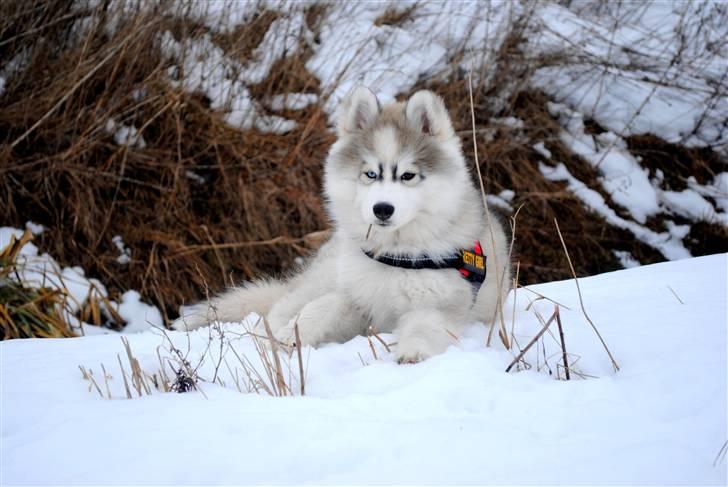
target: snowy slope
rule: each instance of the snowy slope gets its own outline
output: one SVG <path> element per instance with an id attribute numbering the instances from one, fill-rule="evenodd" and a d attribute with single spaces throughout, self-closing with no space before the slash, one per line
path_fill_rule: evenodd
<path id="1" fill-rule="evenodd" d="M 561 308 L 567 347 L 579 371 L 599 378 L 562 381 L 535 367 L 538 359 L 529 351 L 530 371 L 503 373 L 514 355 L 499 345 L 485 348 L 486 328 L 476 324 L 445 354 L 415 365 L 397 365 L 379 344 L 376 361 L 364 337 L 307 351 L 306 397 L 277 398 L 236 392 L 228 373 L 223 374 L 227 387 L 203 382 L 204 393 L 159 393 L 131 400 L 125 399 L 116 355 L 124 352 L 119 336 L 110 335 L 58 340 L 22 340 L 0 343 L 2 379 L 1 484 L 100 484 L 397 483 L 640 484 L 726 484 L 726 464 L 712 465 L 726 437 L 726 254 L 642 267 L 583 279 L 581 283 L 587 309 L 622 368 L 617 374 L 580 312 L 573 280 L 530 287 L 571 309 Z M 540 329 L 533 309 L 548 317 L 554 306 L 544 299 L 525 309 L 535 294 L 519 289 L 514 326 L 521 347 Z M 165 342 L 156 331 L 127 336 L 143 368 L 151 373 L 159 366 L 155 348 Z M 113 400 L 103 399 L 82 379 L 78 365 L 93 369 L 100 378 L 100 362 L 108 369 Z M 208 347 L 208 331 L 202 330 L 189 337 L 191 363 Z M 256 361 L 248 337 L 235 341 L 235 351 Z M 209 380 L 214 370 L 215 345 L 198 373 Z M 186 335 L 175 332 L 171 337 L 182 351 L 189 347 Z M 545 337 L 546 356 L 557 351 L 554 338 Z M 241 330 L 241 325 L 226 325 L 227 336 Z"/>

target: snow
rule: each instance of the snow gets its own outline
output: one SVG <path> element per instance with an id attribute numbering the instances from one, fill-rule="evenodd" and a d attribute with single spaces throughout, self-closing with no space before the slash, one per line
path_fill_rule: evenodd
<path id="1" fill-rule="evenodd" d="M 323 91 L 328 95 L 324 108 L 332 115 L 345 94 L 358 84 L 364 84 L 377 93 L 383 103 L 392 102 L 398 94 L 409 92 L 419 79 L 436 75 L 449 69 L 450 55 L 463 50 L 477 49 L 476 67 L 488 60 L 483 58 L 498 50 L 505 37 L 509 23 L 520 9 L 517 3 L 508 1 L 488 2 L 485 7 L 480 2 L 438 2 L 418 3 L 416 9 L 399 25 L 376 25 L 375 21 L 388 7 L 402 12 L 416 3 L 389 1 L 385 2 L 342 2 L 329 5 L 331 9 L 321 30 L 319 43 L 313 46 L 314 54 L 305 65 L 321 82 Z M 471 65 L 471 58 L 462 61 L 461 67 L 468 69 Z"/>
<path id="2" fill-rule="evenodd" d="M 691 189 L 687 189 L 679 192 L 671 191 L 660 191 L 660 198 L 674 211 L 678 214 L 693 221 L 705 221 L 709 223 L 717 223 L 723 225 L 728 226 L 728 214 L 724 213 L 717 213 L 711 204 L 696 191 Z"/>
<path id="3" fill-rule="evenodd" d="M 9 276 L 10 279 L 17 280 L 29 287 L 58 289 L 67 294 L 63 312 L 67 322 L 71 324 L 74 332 L 81 335 L 103 333 L 112 331 L 81 322 L 75 315 L 91 297 L 108 298 L 107 288 L 97 279 L 86 277 L 84 270 L 79 267 L 62 267 L 53 257 L 46 253 L 40 254 L 38 249 L 31 241 L 22 247 L 19 254 L 16 271 Z M 140 301 L 140 295 L 135 291 L 128 291 L 122 297 L 120 305 L 110 298 L 109 303 L 118 309 L 119 313 L 127 322 L 124 333 L 133 333 L 147 330 L 154 326 L 160 326 L 162 322 L 161 315 L 158 309 Z M 0 227 L 0 252 L 10 244 L 12 239 L 20 239 L 24 231 L 10 227 Z M 38 234 L 44 230 L 42 226 L 27 221 L 26 226 L 31 233 Z M 123 248 L 123 243 L 120 236 L 115 236 L 114 243 L 120 242 Z M 102 302 L 102 309 L 107 305 Z"/>
<path id="4" fill-rule="evenodd" d="M 146 148 L 146 143 L 143 137 L 135 127 L 119 123 L 112 119 L 108 119 L 106 123 L 105 128 L 106 132 L 113 135 L 115 143 L 119 145 L 134 147 L 141 149 Z"/>
<path id="5" fill-rule="evenodd" d="M 716 175 L 713 179 L 712 183 L 707 185 L 700 185 L 693 176 L 689 176 L 687 180 L 689 187 L 697 192 L 701 195 L 711 197 L 715 202 L 717 208 L 721 209 L 725 212 L 728 212 L 728 172 L 723 172 Z"/>
<path id="6" fill-rule="evenodd" d="M 26 48 L 22 48 L 8 59 L 0 61 L 0 96 L 2 96 L 10 82 L 11 78 L 21 72 L 29 65 L 30 59 L 30 50 Z"/>
<path id="7" fill-rule="evenodd" d="M 306 397 L 277 398 L 238 392 L 234 372 L 240 369 L 233 350 L 260 370 L 262 363 L 246 330 L 256 320 L 222 325 L 226 366 L 220 369 L 221 383 L 212 383 L 220 340 L 216 327 L 186 334 L 168 332 L 171 341 L 198 366 L 204 393 L 160 393 L 126 401 L 116 355 L 126 357 L 118 333 L 69 318 L 84 337 L 64 340 L 17 340 L 0 343 L 0 463 L 0 484 L 107 484 L 318 483 L 723 484 L 727 482 L 725 465 L 711 466 L 726 437 L 726 315 L 728 262 L 726 254 L 692 259 L 682 241 L 691 229 L 670 217 L 728 225 L 728 172 L 717 173 L 711 182 L 687 178 L 687 188 L 667 188 L 659 174 L 652 180 L 626 146 L 625 137 L 652 133 L 670 142 L 726 152 L 728 98 L 716 95 L 725 82 L 728 54 L 721 47 L 728 34 L 720 3 L 682 1 L 641 3 L 569 2 L 569 8 L 550 2 L 523 4 L 516 2 L 341 2 L 328 4 L 316 39 L 304 20 L 308 2 L 172 2 L 173 14 L 197 21 L 207 29 L 193 37 L 180 39 L 165 31 L 159 37 L 172 87 L 204 95 L 230 127 L 276 133 L 292 131 L 297 123 L 264 111 L 301 110 L 318 102 L 332 116 L 343 95 L 359 82 L 372 88 L 384 104 L 410 92 L 422 80 L 473 67 L 476 84 L 495 74 L 496 55 L 515 21 L 527 19 L 525 54 L 532 60 L 555 59 L 556 64 L 539 67 L 527 82 L 551 96 L 550 111 L 563 127 L 558 140 L 599 173 L 598 183 L 609 199 L 577 179 L 540 141 L 531 147 L 549 162 L 539 164 L 544 178 L 565 183 L 584 205 L 614 226 L 626 230 L 673 262 L 642 267 L 628 251 L 613 251 L 626 270 L 580 280 L 586 306 L 623 369 L 616 373 L 581 312 L 572 280 L 522 288 L 506 302 L 506 324 L 523 347 L 554 310 L 550 300 L 535 300 L 538 292 L 569 307 L 560 309 L 575 380 L 566 382 L 558 365 L 560 349 L 553 330 L 525 355 L 531 370 L 503 373 L 515 354 L 498 344 L 485 348 L 487 329 L 474 324 L 445 354 L 415 365 L 399 365 L 377 341 L 375 357 L 366 338 L 305 350 Z M 152 375 L 175 357 L 161 331 L 162 314 L 131 289 L 112 304 L 128 323 L 124 331 L 142 368 Z M 77 267 L 64 267 L 30 243 L 21 250 L 19 278 L 29 285 L 68 288 L 70 312 L 77 311 L 93 292 L 108 297 L 106 287 Z M 266 81 L 275 62 L 300 54 L 303 43 L 313 52 L 305 66 L 320 82 L 320 93 L 282 93 L 262 101 L 254 99 L 248 86 Z M 248 22 L 262 7 L 279 13 L 247 61 L 232 57 L 214 40 Z M 136 127 L 108 119 L 105 128 L 117 144 L 143 149 L 148 145 Z M 20 51 L 0 65 L 0 94 L 29 61 L 29 51 Z M 102 362 L 110 374 L 111 400 L 101 398 L 79 374 L 78 365 L 91 369 L 103 389 Z M 387 8 L 402 12 L 415 7 L 398 25 L 375 25 Z M 503 190 L 487 202 L 512 212 L 513 191 Z M 525 122 L 504 114 L 490 123 L 520 131 Z M 0 250 L 23 231 L 1 227 Z M 119 264 L 127 263 L 132 252 L 115 236 Z M 293 391 L 299 389 L 298 366 L 286 357 Z M 593 119 L 607 131 L 592 136 L 584 129 L 584 120 Z M 73 26 L 79 39 L 95 20 L 83 17 Z M 658 215 L 665 224 L 662 233 L 646 227 L 646 221 Z M 188 170 L 184 176 L 205 185 L 205 177 Z M 25 228 L 38 235 L 44 228 L 28 221 Z M 136 88 L 130 95 L 138 102 L 148 95 Z M 454 62 L 459 51 L 472 54 Z"/>
<path id="8" fill-rule="evenodd" d="M 120 264 L 125 265 L 129 263 L 131 259 L 131 250 L 127 247 L 125 245 L 121 236 L 120 235 L 116 235 L 112 238 L 112 242 L 118 250 L 120 254 L 115 260 Z"/>
<path id="9" fill-rule="evenodd" d="M 282 58 L 297 54 L 299 39 L 302 36 L 306 38 L 313 36 L 306 27 L 303 12 L 297 11 L 274 21 L 269 28 L 259 46 L 254 50 L 252 59 L 247 62 L 245 71 L 241 73 L 241 77 L 251 83 L 259 83 L 265 80 L 274 63 Z"/>
<path id="10" fill-rule="evenodd" d="M 252 62 L 245 65 L 226 56 L 223 50 L 215 44 L 209 34 L 193 39 L 186 39 L 179 43 L 168 31 L 161 36 L 161 46 L 167 57 L 177 63 L 168 70 L 173 83 L 192 93 L 197 92 L 202 93 L 209 98 L 211 107 L 222 112 L 224 121 L 234 127 L 244 129 L 255 128 L 263 132 L 284 133 L 296 128 L 295 122 L 276 116 L 268 116 L 260 114 L 246 84 L 263 80 L 267 75 L 272 65 L 291 45 L 287 43 L 272 52 L 256 49 L 255 53 L 258 63 Z M 279 23 L 274 29 L 282 29 Z M 292 48 L 287 55 L 295 53 Z M 285 39 L 291 39 L 287 34 Z"/>
<path id="11" fill-rule="evenodd" d="M 193 181 L 198 184 L 203 185 L 207 183 L 207 179 L 193 171 L 189 170 L 185 170 L 185 176 L 189 179 Z"/>
<path id="12" fill-rule="evenodd" d="M 505 190 L 505 196 L 503 192 L 498 195 L 487 194 L 486 198 L 488 205 L 496 207 L 503 211 L 507 213 L 513 213 L 513 209 L 507 196 L 513 196 L 513 192 L 509 190 Z"/>
<path id="13" fill-rule="evenodd" d="M 563 181 L 567 183 L 567 188 L 583 201 L 585 206 L 604 218 L 611 225 L 630 231 L 638 239 L 662 253 L 666 259 L 673 260 L 690 257 L 690 253 L 684 246 L 681 240 L 689 233 L 689 227 L 685 226 L 680 233 L 669 232 L 665 233 L 657 233 L 635 222 L 620 217 L 606 202 L 600 193 L 589 188 L 571 174 L 564 164 L 560 163 L 554 167 L 539 163 L 539 169 L 543 176 L 552 181 Z M 670 228 L 675 228 L 674 223 L 668 220 L 665 224 Z"/>
<path id="14" fill-rule="evenodd" d="M 715 176 L 712 186 L 715 193 L 713 197 L 716 201 L 717 205 L 725 211 L 728 212 L 728 172 L 723 172 Z"/>
<path id="15" fill-rule="evenodd" d="M 280 111 L 285 109 L 290 110 L 301 110 L 309 106 L 318 102 L 318 95 L 309 93 L 290 93 L 282 95 L 276 95 L 269 100 L 268 104 L 271 109 L 276 111 Z"/>
<path id="16" fill-rule="evenodd" d="M 589 117 L 621 137 L 651 133 L 669 142 L 701 147 L 710 146 L 725 151 L 728 135 L 723 123 L 728 109 L 728 98 L 718 94 L 718 86 L 724 83 L 728 58 L 724 49 L 716 49 L 728 35 L 728 25 L 720 22 L 724 17 L 719 2 L 674 1 L 668 2 L 631 3 L 611 14 L 590 14 L 588 2 L 575 2 L 572 9 L 545 2 L 539 5 L 533 17 L 529 47 L 534 58 L 545 55 L 564 57 L 569 61 L 538 69 L 531 80 L 534 86 Z M 615 8 L 604 4 L 605 11 Z"/>
<path id="17" fill-rule="evenodd" d="M 45 230 L 46 230 L 44 226 L 40 224 L 37 224 L 31 221 L 27 221 L 25 227 L 35 236 L 42 234 Z"/>
<path id="18" fill-rule="evenodd" d="M 141 296 L 137 291 L 131 290 L 124 293 L 121 297 L 121 302 L 118 309 L 119 314 L 128 323 L 124 329 L 124 333 L 132 333 L 143 332 L 149 330 L 150 326 L 159 327 L 163 327 L 163 321 L 161 313 L 155 306 L 149 305 L 141 301 Z"/>
<path id="19" fill-rule="evenodd" d="M 374 89 L 383 103 L 392 102 L 397 94 L 408 91 L 417 82 L 418 74 L 433 70 L 444 60 L 446 52 L 443 47 L 435 43 L 427 43 L 414 50 L 410 47 L 418 44 L 417 39 L 407 31 L 386 26 L 375 26 L 371 20 L 353 16 L 349 21 L 324 25 L 321 32 L 322 46 L 305 65 L 320 80 L 325 88 L 333 90 L 324 108 L 332 115 L 343 97 L 359 83 Z"/>
<path id="20" fill-rule="evenodd" d="M 613 253 L 619 260 L 623 267 L 623 268 L 627 269 L 641 266 L 640 264 L 629 252 L 625 251 L 620 251 L 614 250 Z"/>
<path id="21" fill-rule="evenodd" d="M 490 117 L 490 123 L 504 127 L 514 130 L 522 130 L 525 126 L 524 121 L 515 117 Z"/>
<path id="22" fill-rule="evenodd" d="M 551 159 L 552 155 L 552 154 L 545 146 L 544 142 L 542 141 L 533 145 L 532 148 L 538 153 L 542 156 L 547 159 Z"/>
<path id="23" fill-rule="evenodd" d="M 191 2 L 184 5 L 184 9 L 178 12 L 188 18 L 202 23 L 217 32 L 228 32 L 232 30 L 237 26 L 248 22 L 253 19 L 256 12 L 262 5 L 260 1 L 252 2 L 242 2 L 230 0 L 217 0 L 213 2 Z M 267 7 L 271 6 L 263 4 Z"/>
<path id="24" fill-rule="evenodd" d="M 625 141 L 613 133 L 606 132 L 593 137 L 585 133 L 582 115 L 569 109 L 565 105 L 548 102 L 549 113 L 557 117 L 566 129 L 561 132 L 560 137 L 565 146 L 575 154 L 583 158 L 602 174 L 600 181 L 603 187 L 613 201 L 628 210 L 634 219 L 640 224 L 644 224 L 649 216 L 653 216 L 660 211 L 657 193 L 649 180 L 647 173 L 627 150 Z"/>
<path id="25" fill-rule="evenodd" d="M 609 197 L 609 201 L 574 177 L 563 163 L 558 162 L 555 167 L 540 163 L 540 170 L 547 179 L 554 181 L 566 181 L 568 189 L 576 195 L 588 208 L 602 216 L 609 224 L 630 231 L 640 240 L 659 251 L 667 259 L 687 258 L 690 254 L 681 241 L 691 232 L 689 225 L 679 225 L 667 218 L 663 219 L 667 233 L 658 233 L 644 226 L 648 218 L 660 215 L 677 215 L 693 222 L 703 221 L 715 224 L 728 226 L 728 213 L 719 210 L 724 202 L 723 196 L 727 193 L 722 186 L 725 178 L 720 174 L 715 177 L 713 184 L 701 185 L 692 177 L 688 180 L 689 189 L 675 191 L 660 188 L 664 182 L 662 172 L 658 170 L 654 179 L 650 180 L 649 173 L 629 151 L 625 140 L 610 130 L 595 135 L 586 133 L 583 114 L 561 103 L 548 102 L 547 107 L 551 115 L 555 117 L 563 128 L 559 135 L 561 142 L 574 154 L 580 157 L 598 171 L 600 184 Z M 609 206 L 610 202 L 628 210 L 631 220 L 621 217 Z M 540 143 L 532 147 L 547 159 L 551 159 L 551 153 Z M 620 261 L 627 267 L 630 261 L 620 257 Z M 704 197 L 711 197 L 715 202 L 715 206 Z"/>
<path id="26" fill-rule="evenodd" d="M 536 346 L 526 354 L 532 370 L 504 373 L 514 354 L 499 345 L 485 348 L 487 329 L 475 324 L 446 353 L 415 365 L 400 365 L 375 341 L 379 359 L 374 359 L 366 338 L 304 350 L 307 395 L 284 398 L 238 392 L 227 369 L 220 373 L 227 387 L 205 381 L 202 393 L 162 393 L 126 400 L 116 354 L 126 357 L 118 336 L 96 336 L 59 340 L 17 340 L 0 343 L 2 362 L 2 484 L 261 484 L 265 483 L 370 484 L 670 484 L 711 485 L 727 483 L 725 465 L 712 466 L 726 435 L 726 288 L 727 254 L 640 267 L 579 280 L 587 309 L 622 368 L 616 373 L 581 313 L 573 280 L 533 286 L 529 288 L 569 307 L 561 309 L 566 344 L 578 371 L 597 378 L 556 381 L 542 363 L 537 371 Z M 543 299 L 526 308 L 537 295 L 522 288 L 504 307 L 516 310 L 514 324 L 521 347 L 541 328 L 533 309 L 546 317 L 553 311 L 553 304 Z M 168 331 L 172 342 L 195 364 L 208 347 L 208 358 L 198 369 L 200 377 L 211 379 L 218 354 L 213 329 L 203 329 L 189 335 Z M 158 347 L 165 353 L 169 346 L 157 330 L 128 336 L 133 354 L 148 373 L 159 370 Z M 259 364 L 249 337 L 236 337 L 242 324 L 222 326 L 236 351 Z M 113 400 L 102 399 L 81 376 L 78 365 L 91 369 L 103 392 L 102 362 L 106 368 Z M 542 343 L 554 374 L 560 351 L 556 340 L 547 334 Z M 231 366 L 239 363 L 230 352 L 225 357 Z M 297 367 L 294 363 L 292 383 L 297 391 Z"/>

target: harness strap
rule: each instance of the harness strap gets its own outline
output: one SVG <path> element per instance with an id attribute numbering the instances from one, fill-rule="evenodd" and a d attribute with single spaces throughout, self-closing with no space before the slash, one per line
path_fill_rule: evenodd
<path id="1" fill-rule="evenodd" d="M 473 287 L 476 295 L 485 279 L 486 275 L 486 269 L 485 265 L 486 259 L 479 241 L 476 241 L 472 249 L 460 249 L 458 253 L 435 260 L 426 255 L 414 256 L 405 254 L 401 255 L 384 254 L 375 256 L 373 252 L 362 250 L 364 254 L 376 261 L 389 266 L 412 270 L 425 269 L 457 269 L 462 277 L 469 281 Z"/>

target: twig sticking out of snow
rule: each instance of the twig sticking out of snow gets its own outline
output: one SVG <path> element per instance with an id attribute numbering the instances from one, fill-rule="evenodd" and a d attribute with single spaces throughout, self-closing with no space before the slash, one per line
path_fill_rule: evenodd
<path id="1" fill-rule="evenodd" d="M 299 330 L 298 321 L 297 319 L 294 325 L 295 339 L 296 350 L 299 368 L 300 386 L 300 395 L 305 397 L 305 377 L 302 357 L 301 344 L 300 334 Z"/>
<path id="2" fill-rule="evenodd" d="M 253 392 L 257 394 L 265 393 L 271 396 L 288 396 L 293 395 L 293 373 L 291 367 L 291 362 L 294 346 L 297 350 L 297 355 L 299 375 L 299 387 L 302 395 L 305 394 L 305 371 L 303 363 L 302 351 L 303 347 L 300 338 L 300 333 L 297 329 L 297 324 L 294 325 L 294 345 L 290 346 L 276 339 L 273 335 L 269 325 L 260 317 L 251 329 L 240 335 L 251 339 L 262 368 L 256 365 L 245 355 L 241 356 L 235 348 L 228 342 L 228 347 L 243 368 L 243 382 L 248 392 Z M 261 322 L 266 335 L 257 334 L 254 329 L 260 329 Z M 236 368 L 234 374 L 230 373 L 238 383 Z M 281 359 L 281 351 L 287 352 Z"/>
<path id="3" fill-rule="evenodd" d="M 518 286 L 522 289 L 528 291 L 537 296 L 538 297 L 531 302 L 526 309 L 527 310 L 532 306 L 534 302 L 541 300 L 547 300 L 560 307 L 568 310 L 572 310 L 569 307 L 544 295 L 533 290 L 526 286 L 520 285 Z"/>
<path id="4" fill-rule="evenodd" d="M 713 467 L 715 467 L 720 463 L 724 461 L 726 457 L 726 453 L 728 453 L 728 440 L 726 440 L 721 448 L 718 453 L 713 463 Z"/>
<path id="5" fill-rule="evenodd" d="M 580 304 L 583 315 L 589 323 L 601 342 L 611 361 L 615 372 L 621 370 L 598 330 L 593 322 L 590 318 L 585 308 L 578 280 L 573 266 L 564 240 L 557 221 L 554 217 L 554 222 L 568 262 L 570 270 L 575 281 Z"/>
<path id="6" fill-rule="evenodd" d="M 275 377 L 275 382 L 278 391 L 278 395 L 285 396 L 291 390 L 286 383 L 278 352 L 278 342 L 275 338 L 270 327 L 270 326 L 265 318 L 262 319 L 265 328 L 266 334 L 269 340 L 272 354 L 274 367 L 272 370 Z"/>
<path id="7" fill-rule="evenodd" d="M 372 342 L 370 333 L 367 336 L 368 343 L 371 351 L 374 358 L 374 360 L 378 360 L 378 356 Z"/>
<path id="8" fill-rule="evenodd" d="M 490 332 L 487 341 L 489 347 L 493 327 L 495 326 L 495 320 L 499 319 L 500 324 L 499 335 L 507 350 L 511 347 L 504 321 L 502 306 L 503 296 L 502 290 L 504 284 L 503 279 L 506 273 L 506 268 L 501 269 L 497 258 L 496 245 L 492 223 L 479 162 L 477 143 L 476 126 L 473 96 L 472 77 L 473 66 L 472 65 L 472 52 L 471 55 L 471 68 L 468 73 L 469 98 L 470 106 L 472 130 L 475 165 L 479 181 L 482 199 L 486 214 L 491 241 L 496 272 L 496 281 L 498 285 L 498 294 L 499 298 L 496 302 L 496 310 L 495 308 Z"/>
<path id="9" fill-rule="evenodd" d="M 141 397 L 152 394 L 154 389 L 164 392 L 186 392 L 193 389 L 198 391 L 206 398 L 204 392 L 198 385 L 199 378 L 188 362 L 174 346 L 170 339 L 170 351 L 178 362 L 178 367 L 171 367 L 175 377 L 171 381 L 165 371 L 165 363 L 159 352 L 159 346 L 156 350 L 160 365 L 158 373 L 149 374 L 142 369 L 138 360 L 134 355 L 127 337 L 120 337 L 124 346 L 130 369 L 128 374 L 121 358 L 121 354 L 116 354 L 119 365 L 124 386 L 125 395 L 128 400 L 133 398 L 132 390 L 136 390 L 136 397 Z M 79 365 L 84 379 L 89 380 L 92 386 L 96 388 L 102 398 L 113 399 L 108 380 L 112 378 L 107 372 L 105 366 L 101 363 L 107 394 L 106 398 L 94 378 L 91 370 Z M 165 337 L 169 339 L 165 332 Z"/>
<path id="10" fill-rule="evenodd" d="M 110 376 L 107 372 L 103 364 L 101 364 L 102 371 L 104 376 L 104 381 L 108 399 L 111 399 L 111 393 L 109 384 L 108 379 L 109 381 Z"/>
<path id="11" fill-rule="evenodd" d="M 505 371 L 509 372 L 514 365 L 520 361 L 527 352 L 541 337 L 547 330 L 556 317 L 558 313 L 558 306 L 556 306 L 554 312 L 549 319 L 536 336 L 534 336 L 531 340 L 521 352 L 514 358 Z"/>
<path id="12" fill-rule="evenodd" d="M 679 302 L 683 305 L 685 304 L 682 300 L 677 294 L 672 287 L 668 285 L 668 288 Z"/>
<path id="13" fill-rule="evenodd" d="M 133 355 L 128 340 L 124 337 L 120 337 L 125 348 L 131 369 L 132 384 L 136 391 L 139 397 L 142 397 L 142 391 L 148 395 L 150 395 L 151 391 L 145 379 L 144 374 L 138 361 Z"/>
<path id="14" fill-rule="evenodd" d="M 374 338 L 381 343 L 388 353 L 391 353 L 391 349 L 390 347 L 373 328 L 369 328 L 371 329 L 371 333 Z"/>
<path id="15" fill-rule="evenodd" d="M 511 334 L 511 341 L 515 344 L 515 323 L 516 309 L 518 284 L 519 277 L 520 271 L 520 259 L 516 266 L 516 274 L 513 280 L 513 309 L 512 313 Z"/>
<path id="16" fill-rule="evenodd" d="M 563 360 L 563 368 L 564 366 L 566 380 L 570 380 L 570 376 L 569 367 L 566 349 L 564 337 L 563 329 L 561 321 L 560 314 L 558 307 L 556 309 L 556 319 L 559 331 Z"/>
<path id="17" fill-rule="evenodd" d="M 119 354 L 117 354 L 117 357 L 120 368 L 121 371 L 126 393 L 127 399 L 132 399 L 131 390 L 130 390 L 125 370 L 124 368 Z"/>
<path id="18" fill-rule="evenodd" d="M 367 339 L 373 356 L 375 360 L 378 360 L 378 356 L 375 349 L 374 344 L 371 339 L 372 337 L 376 339 L 384 348 L 388 352 L 386 353 L 391 353 L 391 349 L 389 345 L 384 341 L 374 328 L 370 326 L 367 331 Z"/>
<path id="19" fill-rule="evenodd" d="M 93 385 L 102 398 L 104 398 L 103 394 L 100 388 L 93 377 L 93 372 L 90 370 L 87 371 L 83 366 L 79 365 L 79 369 L 81 370 L 82 375 L 84 379 L 90 381 L 89 390 L 90 391 Z"/>

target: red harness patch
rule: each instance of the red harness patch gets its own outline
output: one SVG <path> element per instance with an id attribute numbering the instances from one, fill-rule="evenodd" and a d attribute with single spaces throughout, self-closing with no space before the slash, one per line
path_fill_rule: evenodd
<path id="1" fill-rule="evenodd" d="M 478 240 L 474 244 L 473 250 L 462 250 L 462 267 L 458 268 L 458 270 L 462 276 L 479 287 L 485 279 L 486 274 L 486 270 L 485 266 L 486 258 L 483 254 L 482 248 Z"/>

